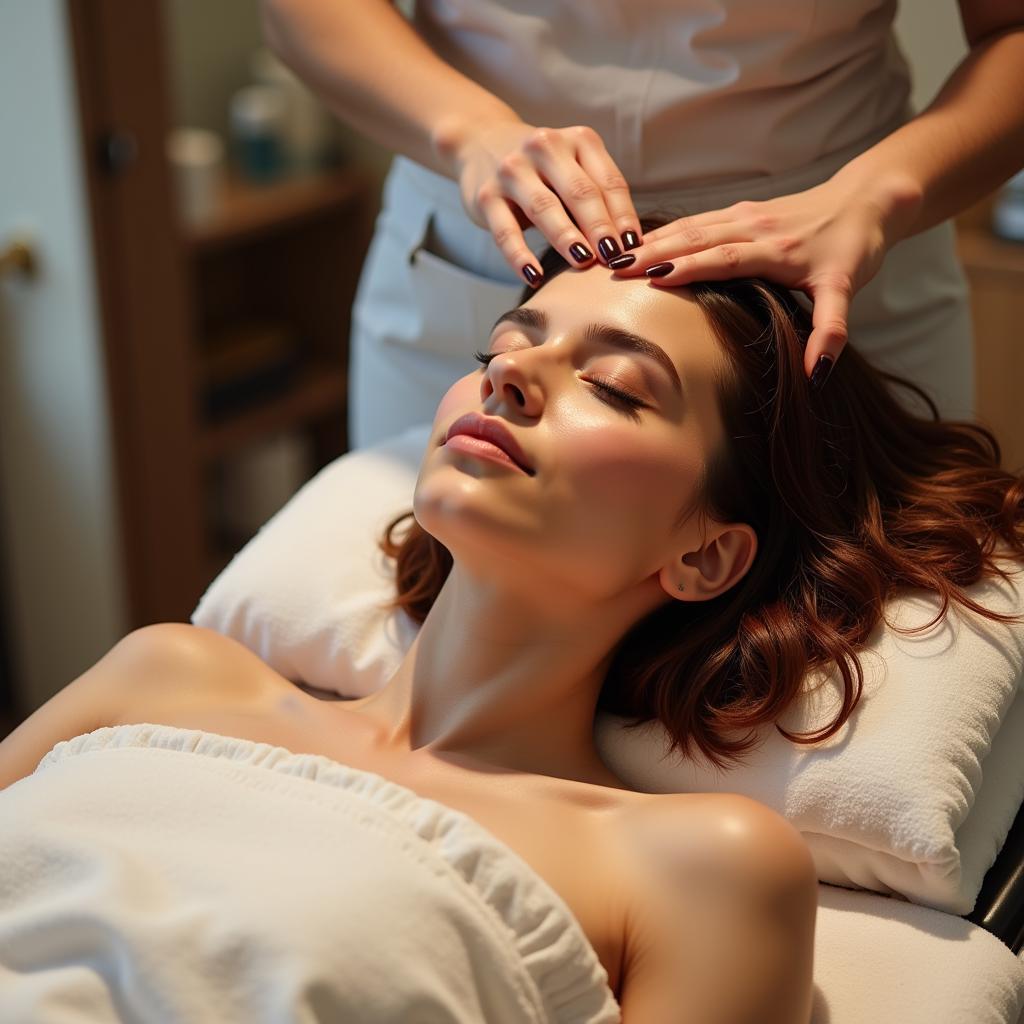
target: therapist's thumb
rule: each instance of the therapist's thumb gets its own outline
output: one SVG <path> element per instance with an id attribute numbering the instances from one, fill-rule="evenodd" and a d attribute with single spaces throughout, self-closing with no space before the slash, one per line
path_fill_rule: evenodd
<path id="1" fill-rule="evenodd" d="M 812 331 L 806 344 L 804 368 L 814 391 L 820 390 L 848 341 L 848 321 L 850 302 L 849 290 L 834 286 L 822 286 L 813 293 Z"/>

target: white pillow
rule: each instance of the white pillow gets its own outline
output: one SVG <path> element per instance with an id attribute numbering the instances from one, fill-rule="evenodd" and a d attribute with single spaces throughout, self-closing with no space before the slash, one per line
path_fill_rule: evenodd
<path id="1" fill-rule="evenodd" d="M 917 637 L 902 637 L 880 622 L 861 658 L 865 674 L 863 697 L 850 721 L 832 739 L 811 747 L 793 745 L 770 726 L 761 731 L 764 742 L 745 765 L 721 774 L 702 761 L 664 760 L 667 732 L 657 721 L 629 733 L 624 720 L 601 712 L 595 722 L 596 747 L 608 766 L 634 789 L 652 792 L 717 791 L 743 793 L 777 810 L 799 828 L 812 851 L 821 881 L 889 893 L 954 914 L 969 914 L 1024 795 L 1024 697 L 1014 702 L 1024 670 L 1024 626 L 1005 626 L 952 608 L 944 623 Z M 341 456 L 308 481 L 238 554 L 209 587 L 192 616 L 192 622 L 235 638 L 288 679 L 353 698 L 379 690 L 391 677 L 419 629 L 404 612 L 385 613 L 382 606 L 394 594 L 393 567 L 375 544 L 388 520 L 412 507 L 412 494 L 431 426 L 425 423 L 383 443 Z M 807 682 L 824 682 L 781 720 L 790 731 L 805 732 L 831 719 L 840 686 L 836 672 Z M 997 578 L 968 591 L 983 606 L 1019 614 L 1024 606 L 1024 574 L 1017 570 L 1012 586 Z M 903 627 L 927 622 L 939 607 L 936 597 L 915 591 L 889 604 L 887 619 Z"/>

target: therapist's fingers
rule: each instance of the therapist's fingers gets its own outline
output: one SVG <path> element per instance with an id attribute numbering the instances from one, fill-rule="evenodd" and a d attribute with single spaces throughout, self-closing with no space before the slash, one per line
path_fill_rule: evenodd
<path id="1" fill-rule="evenodd" d="M 848 320 L 852 294 L 848 282 L 833 280 L 808 290 L 813 301 L 812 328 L 804 351 L 805 369 L 814 391 L 820 390 L 848 340 Z"/>
<path id="2" fill-rule="evenodd" d="M 632 201 L 628 184 L 620 169 L 608 151 L 600 134 L 588 126 L 582 125 L 566 129 L 566 135 L 575 144 L 575 156 L 579 165 L 600 191 L 608 217 L 613 229 L 613 237 L 618 236 L 625 251 L 635 248 L 644 241 L 638 214 Z M 585 199 L 577 205 L 570 205 L 577 222 L 587 233 L 590 238 L 600 241 L 598 223 L 590 217 L 602 212 L 598 207 L 588 211 Z"/>
<path id="3" fill-rule="evenodd" d="M 563 129 L 537 128 L 524 142 L 521 153 L 506 158 L 499 172 L 499 178 L 507 195 L 515 201 L 529 219 L 571 265 L 589 265 L 595 254 L 605 262 L 622 253 L 625 244 L 639 244 L 639 221 L 628 198 L 628 185 L 613 163 L 602 164 L 593 146 L 598 134 L 584 125 Z M 591 165 L 603 169 L 600 183 L 593 179 L 579 161 L 578 150 L 581 145 L 590 147 L 587 158 Z M 628 243 L 622 236 L 627 230 L 637 235 Z M 585 251 L 578 246 L 584 242 Z M 618 212 L 613 216 L 610 207 Z"/>
<path id="4" fill-rule="evenodd" d="M 477 192 L 476 205 L 502 254 L 510 265 L 533 287 L 537 287 L 543 279 L 539 259 L 526 244 L 522 225 L 498 186 L 485 183 Z"/>
<path id="5" fill-rule="evenodd" d="M 741 202 L 726 208 L 683 217 L 668 222 L 650 231 L 645 235 L 644 244 L 661 240 L 681 233 L 704 230 L 712 225 L 721 224 L 732 224 L 739 219 L 745 205 L 752 205 L 745 202 Z"/>
<path id="6" fill-rule="evenodd" d="M 688 221 L 685 228 L 680 226 L 683 222 L 678 222 L 675 232 L 654 238 L 652 232 L 645 236 L 642 247 L 635 252 L 636 260 L 629 267 L 613 268 L 616 274 L 623 277 L 634 277 L 643 275 L 649 267 L 702 251 L 740 242 L 748 242 L 752 240 L 747 234 L 737 232 L 735 225 L 717 223 L 703 227 L 691 226 Z"/>
<path id="7" fill-rule="evenodd" d="M 585 235 L 590 254 L 597 253 L 604 262 L 622 253 L 621 239 L 606 202 L 606 188 L 609 184 L 614 191 L 628 190 L 628 185 L 616 169 L 611 179 L 598 184 L 583 167 L 577 157 L 578 148 L 600 138 L 593 130 L 584 125 L 563 129 L 539 128 L 524 142 L 523 154 L 534 163 L 530 168 L 518 168 L 507 183 L 517 201 L 533 222 L 571 265 L 590 264 L 590 259 L 574 248 L 572 243 L 580 231 Z M 629 221 L 627 226 L 636 231 L 639 222 Z"/>
<path id="8" fill-rule="evenodd" d="M 627 183 L 594 129 L 584 125 L 556 128 L 531 125 L 517 120 L 498 120 L 470 133 L 456 155 L 458 181 L 464 207 L 472 222 L 489 230 L 507 262 L 534 287 L 541 282 L 540 261 L 527 244 L 523 232 L 533 224 L 570 266 L 590 266 L 596 260 L 607 262 L 642 243 L 639 220 L 629 195 Z"/>
<path id="9" fill-rule="evenodd" d="M 533 286 L 537 287 L 541 280 L 540 261 L 525 242 L 524 227 L 532 222 L 571 266 L 591 265 L 595 257 L 586 237 L 570 218 L 558 195 L 543 181 L 524 156 L 514 156 L 504 160 L 499 176 L 501 182 L 493 187 L 482 185 L 477 194 L 477 206 L 483 215 L 499 249 L 510 264 Z M 509 200 L 522 212 L 522 220 L 517 216 Z"/>
<path id="10" fill-rule="evenodd" d="M 777 278 L 778 262 L 769 249 L 761 243 L 739 242 L 728 242 L 700 252 L 686 255 L 650 266 L 645 273 L 654 285 L 673 287 L 697 281 L 723 280 L 739 277 L 768 277 Z"/>

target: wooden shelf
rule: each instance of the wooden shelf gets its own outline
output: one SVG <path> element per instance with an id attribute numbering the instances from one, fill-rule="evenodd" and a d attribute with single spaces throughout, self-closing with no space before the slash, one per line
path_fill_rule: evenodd
<path id="1" fill-rule="evenodd" d="M 344 411 L 347 399 L 347 372 L 342 368 L 320 362 L 312 364 L 299 374 L 295 384 L 285 393 L 275 398 L 261 400 L 251 409 L 237 413 L 220 422 L 214 421 L 203 426 L 200 439 L 200 456 L 205 464 L 225 457 L 260 438 L 301 423 L 309 423 L 332 413 Z"/>
<path id="2" fill-rule="evenodd" d="M 222 247 L 275 231 L 321 214 L 326 210 L 343 208 L 357 198 L 365 195 L 365 183 L 362 173 L 352 167 L 337 170 L 293 177 L 258 186 L 231 176 L 226 183 L 220 208 L 211 219 L 200 224 L 187 224 L 182 229 L 187 247 L 196 252 Z"/>
<path id="3" fill-rule="evenodd" d="M 958 255 L 967 270 L 981 270 L 1012 275 L 1019 277 L 1024 275 L 1024 243 L 1017 243 L 1003 240 L 984 227 L 970 227 L 962 225 L 958 227 L 957 238 Z"/>
<path id="4" fill-rule="evenodd" d="M 84 161 L 83 195 L 90 215 L 92 256 L 100 274 L 96 286 L 117 482 L 118 518 L 124 524 L 123 563 L 126 623 L 131 628 L 162 621 L 187 621 L 202 591 L 228 562 L 238 538 L 223 537 L 231 480 L 239 481 L 261 453 L 249 449 L 284 434 L 308 455 L 308 469 L 314 473 L 345 452 L 352 309 L 378 214 L 381 183 L 375 166 L 336 146 L 339 162 L 310 173 L 292 173 L 266 185 L 249 182 L 230 166 L 214 212 L 201 223 L 189 223 L 182 214 L 176 171 L 166 158 L 167 135 L 187 120 L 173 102 L 178 92 L 168 70 L 199 82 L 203 109 L 223 109 L 235 87 L 218 73 L 237 52 L 216 46 L 186 53 L 157 4 L 76 0 L 67 6 L 76 59 L 78 135 L 90 146 L 114 127 L 136 140 L 144 158 L 132 164 L 131 187 L 112 189 L 101 160 Z M 275 326 L 284 331 L 306 364 L 290 373 L 283 358 L 278 394 L 254 367 L 273 363 L 256 359 L 211 384 L 206 358 L 231 331 L 250 325 Z M 248 26 L 222 33 L 229 43 L 247 35 Z"/>

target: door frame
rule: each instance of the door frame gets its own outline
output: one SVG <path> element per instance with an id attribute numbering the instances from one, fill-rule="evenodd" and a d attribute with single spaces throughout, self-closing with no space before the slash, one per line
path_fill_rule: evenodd
<path id="1" fill-rule="evenodd" d="M 191 289 L 164 141 L 173 122 L 162 4 L 129 0 L 65 0 L 71 32 L 82 150 L 110 408 L 111 436 L 121 518 L 127 615 L 131 629 L 157 621 L 187 621 L 200 596 L 194 582 L 203 578 L 204 544 L 196 389 L 198 356 L 193 349 Z"/>

